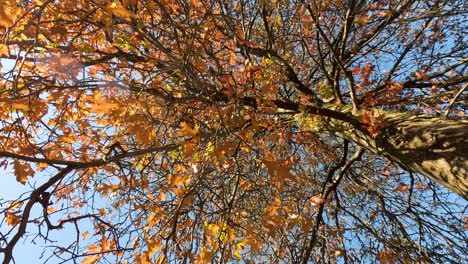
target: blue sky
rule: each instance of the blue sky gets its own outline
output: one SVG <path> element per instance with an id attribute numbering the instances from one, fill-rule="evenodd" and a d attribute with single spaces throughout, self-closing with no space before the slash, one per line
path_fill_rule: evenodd
<path id="1" fill-rule="evenodd" d="M 29 184 L 38 186 L 40 182 L 46 179 L 50 176 L 47 172 L 37 175 L 27 183 L 23 185 L 17 181 L 11 165 L 5 168 L 0 167 L 0 202 L 3 206 L 23 194 L 29 195 L 28 193 L 33 189 Z M 33 242 L 33 236 L 26 239 L 21 239 L 16 246 L 14 250 L 14 256 L 16 263 L 42 263 L 45 261 L 45 257 L 39 261 L 45 247 L 43 240 L 37 238 L 34 245 Z M 56 230 L 51 232 L 49 238 L 53 240 L 68 241 L 74 240 L 76 235 L 74 228 L 70 228 L 71 224 L 67 224 L 63 230 Z M 2 73 L 10 71 L 14 65 L 14 60 L 1 59 L 2 69 Z M 41 211 L 40 205 L 36 204 L 33 208 L 32 216 L 30 217 L 38 216 Z M 38 228 L 32 224 L 27 227 L 27 232 L 34 235 Z M 7 230 L 8 226 L 4 223 L 1 229 L 2 233 Z M 3 261 L 3 254 L 0 254 L 0 261 Z M 53 260 L 48 263 L 57 263 Z"/>

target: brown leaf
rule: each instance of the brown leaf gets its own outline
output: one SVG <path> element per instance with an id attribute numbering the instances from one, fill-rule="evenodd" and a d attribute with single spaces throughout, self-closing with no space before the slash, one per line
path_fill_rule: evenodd
<path id="1" fill-rule="evenodd" d="M 187 122 L 184 121 L 180 123 L 180 129 L 178 133 L 179 135 L 184 136 L 191 136 L 193 137 L 197 135 L 199 129 L 198 125 L 196 125 L 192 128 Z"/>

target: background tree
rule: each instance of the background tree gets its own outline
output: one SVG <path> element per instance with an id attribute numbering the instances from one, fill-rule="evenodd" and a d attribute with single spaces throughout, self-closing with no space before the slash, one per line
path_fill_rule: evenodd
<path id="1" fill-rule="evenodd" d="M 169 263 L 280 262 L 294 263 L 321 262 L 454 262 L 466 261 L 466 199 L 468 195 L 468 123 L 464 118 L 466 111 L 466 5 L 463 1 L 365 0 L 327 1 L 260 0 L 224 1 L 131 0 L 123 1 L 20 1 L 0 1 L 1 58 L 4 66 L 13 59 L 13 66 L 3 68 L 0 95 L 0 156 L 4 169 L 13 173 L 20 184 L 27 184 L 32 190 L 19 197 L 4 197 L 1 201 L 0 252 L 8 264 L 14 257 L 14 248 L 21 239 L 39 239 L 49 246 L 44 261 Z M 65 225 L 76 229 L 76 241 L 69 244 L 49 240 L 49 232 L 59 232 Z"/>

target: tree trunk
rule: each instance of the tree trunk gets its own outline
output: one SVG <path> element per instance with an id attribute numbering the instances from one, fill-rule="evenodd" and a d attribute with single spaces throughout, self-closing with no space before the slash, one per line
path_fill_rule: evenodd
<path id="1" fill-rule="evenodd" d="M 449 120 L 444 118 L 425 115 L 415 115 L 375 110 L 379 114 L 384 114 L 382 119 L 384 126 L 378 135 L 374 137 L 340 120 L 322 118 L 325 129 L 338 136 L 349 140 L 375 153 L 383 156 L 397 163 L 403 168 L 413 172 L 419 173 L 438 183 L 468 200 L 468 120 Z M 351 109 L 342 107 L 340 110 L 351 114 Z"/>

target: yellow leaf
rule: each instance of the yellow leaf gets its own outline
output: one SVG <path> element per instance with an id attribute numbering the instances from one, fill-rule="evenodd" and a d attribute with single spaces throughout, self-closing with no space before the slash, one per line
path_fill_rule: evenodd
<path id="1" fill-rule="evenodd" d="M 123 6 L 118 2 L 112 2 L 106 10 L 108 12 L 114 15 L 118 16 L 122 18 L 134 18 L 136 17 L 135 14 L 134 14 L 129 11 Z"/>
<path id="2" fill-rule="evenodd" d="M 237 248 L 235 249 L 234 250 L 234 255 L 237 260 L 241 260 L 241 257 L 240 252 Z"/>
<path id="3" fill-rule="evenodd" d="M 2 1 L 0 4 L 0 26 L 7 27 L 11 27 L 14 23 L 19 17 L 21 13 L 21 8 L 17 6 L 16 5 L 14 1 Z"/>
<path id="4" fill-rule="evenodd" d="M 82 235 L 83 239 L 86 239 L 89 235 L 89 231 L 85 231 L 85 233 L 84 231 Z"/>
<path id="5" fill-rule="evenodd" d="M 161 264 L 166 262 L 164 261 L 165 259 L 163 254 L 160 254 L 157 259 L 155 263 L 157 264 Z"/>
<path id="6" fill-rule="evenodd" d="M 243 241 L 236 243 L 236 248 L 234 250 L 234 255 L 237 260 L 241 260 L 241 257 L 240 250 L 243 250 L 245 245 L 245 242 Z"/>
<path id="7" fill-rule="evenodd" d="M 14 201 L 16 202 L 12 202 L 10 205 L 9 207 L 8 205 L 8 210 L 12 210 L 20 208 L 24 203 L 25 202 L 19 201 Z"/>
<path id="8" fill-rule="evenodd" d="M 35 172 L 34 171 L 30 166 L 29 164 L 24 164 L 20 162 L 17 160 L 15 160 L 14 163 L 14 171 L 16 176 L 16 180 L 21 183 L 24 184 L 27 182 L 27 177 L 29 176 L 33 176 Z"/>
<path id="9" fill-rule="evenodd" d="M 53 208 L 55 207 L 49 206 L 47 207 L 47 211 L 50 215 L 51 214 L 58 211 L 56 210 L 58 209 Z"/>
<path id="10" fill-rule="evenodd" d="M 0 56 L 8 56 L 9 54 L 9 50 L 7 45 L 3 43 L 0 43 Z"/>
<path id="11" fill-rule="evenodd" d="M 200 251 L 200 255 L 198 260 L 197 263 L 209 263 L 213 257 L 215 253 L 210 250 L 209 250 L 207 246 L 203 246 Z"/>

